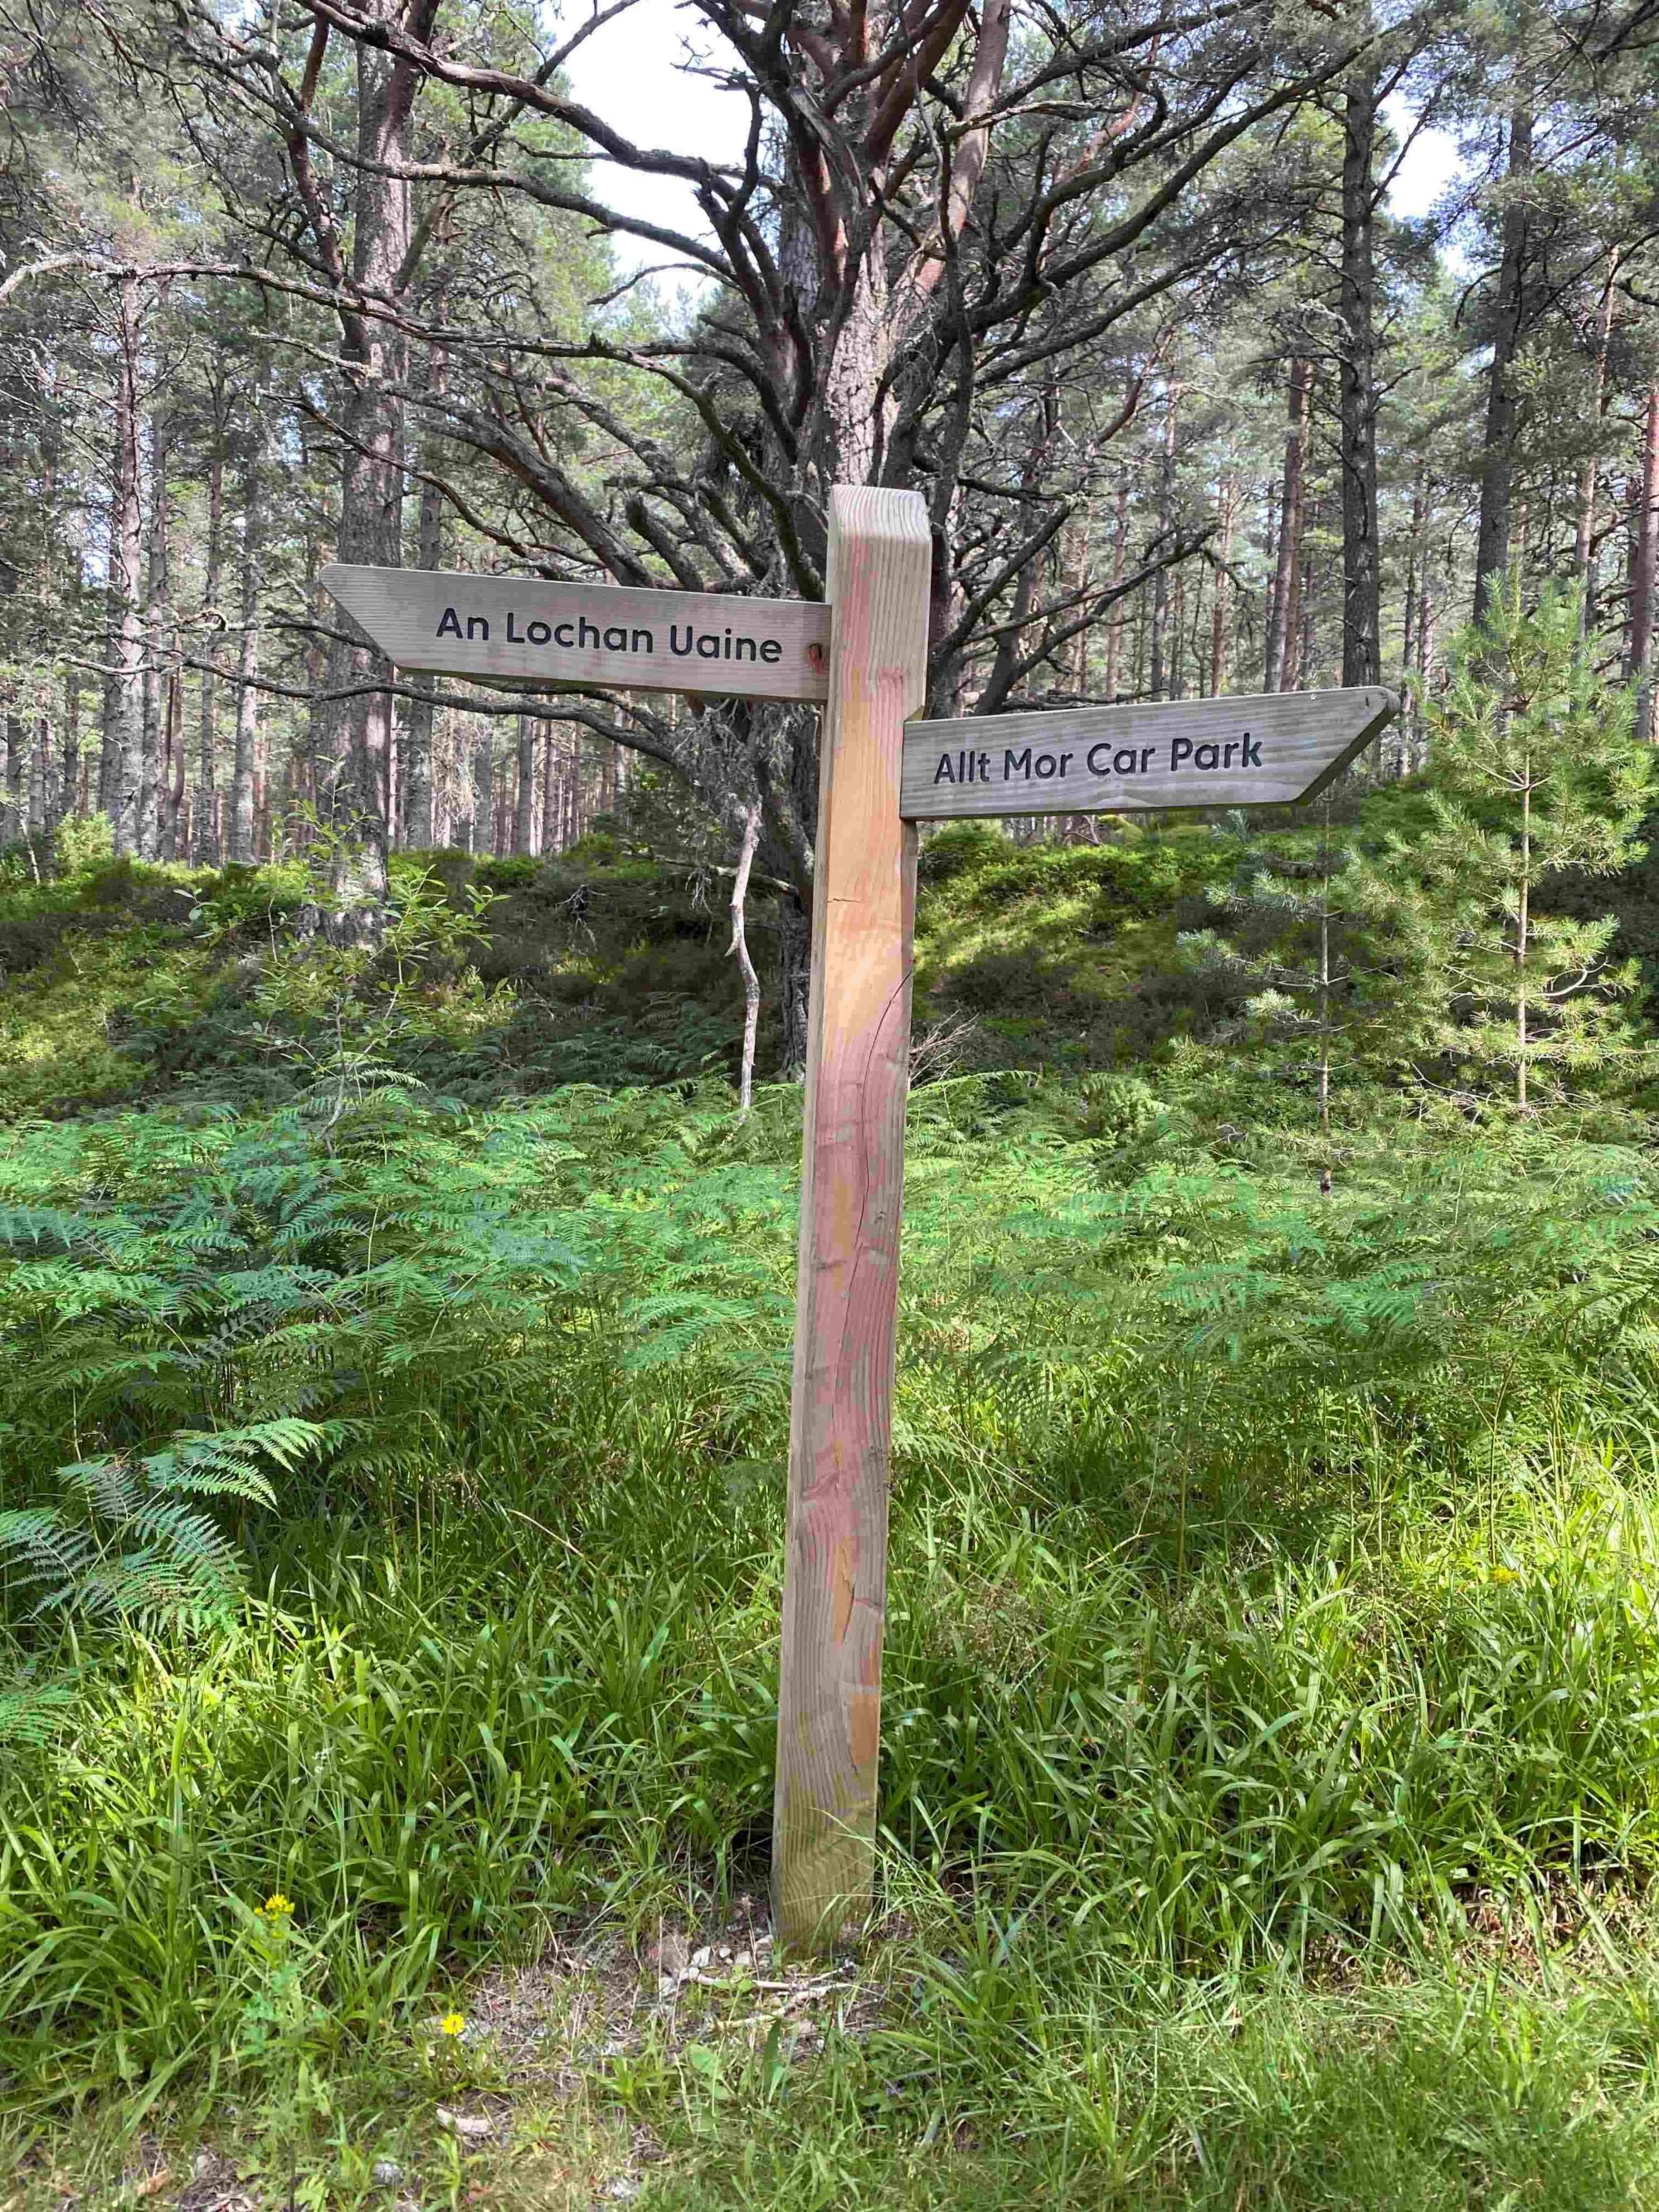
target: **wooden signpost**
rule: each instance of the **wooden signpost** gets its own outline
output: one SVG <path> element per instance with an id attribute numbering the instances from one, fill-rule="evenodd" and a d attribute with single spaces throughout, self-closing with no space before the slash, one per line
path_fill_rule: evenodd
<path id="1" fill-rule="evenodd" d="M 1395 696 L 1380 688 L 911 722 L 925 696 L 930 545 L 925 503 L 909 491 L 836 487 L 830 497 L 828 605 L 341 566 L 324 570 L 323 582 L 398 666 L 556 690 L 567 684 L 823 702 L 817 820 L 774 1836 L 775 1924 L 787 1946 L 819 1948 L 868 1911 L 873 1871 L 917 821 L 962 817 L 1279 805 L 1312 796 L 1399 711 Z"/>

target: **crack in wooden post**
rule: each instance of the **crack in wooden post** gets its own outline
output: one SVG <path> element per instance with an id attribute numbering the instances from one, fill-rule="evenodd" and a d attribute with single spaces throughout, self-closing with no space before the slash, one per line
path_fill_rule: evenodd
<path id="1" fill-rule="evenodd" d="M 831 493 L 828 588 L 833 619 L 814 867 L 813 925 L 774 1841 L 775 1927 L 790 1948 L 820 1948 L 869 1911 L 873 1869 L 885 1592 L 889 1476 L 909 1032 L 916 832 L 898 813 L 904 721 L 924 703 L 930 561 L 926 504 L 915 492 L 837 486 Z"/>

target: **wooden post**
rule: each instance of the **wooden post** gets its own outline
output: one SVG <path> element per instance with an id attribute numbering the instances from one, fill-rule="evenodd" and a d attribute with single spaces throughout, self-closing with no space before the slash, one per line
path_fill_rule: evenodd
<path id="1" fill-rule="evenodd" d="M 873 1860 L 885 1595 L 889 1469 L 908 1067 L 916 830 L 898 815 L 902 726 L 924 704 L 931 552 L 925 504 L 915 492 L 838 487 L 831 492 L 828 592 L 834 615 L 815 848 L 812 944 L 774 1843 L 775 1927 L 789 1948 L 821 1948 L 869 1908 Z"/>

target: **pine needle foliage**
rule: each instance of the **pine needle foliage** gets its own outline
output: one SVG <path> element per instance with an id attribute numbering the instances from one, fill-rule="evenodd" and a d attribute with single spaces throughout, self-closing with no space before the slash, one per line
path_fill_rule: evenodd
<path id="1" fill-rule="evenodd" d="M 1427 702 L 1433 826 L 1422 840 L 1394 840 L 1374 881 L 1421 982 L 1416 1040 L 1422 1052 L 1484 1077 L 1506 1078 L 1522 1109 L 1567 1078 L 1631 1053 L 1637 1043 L 1626 1006 L 1638 981 L 1635 963 L 1612 958 L 1615 918 L 1583 919 L 1544 909 L 1538 894 L 1567 872 L 1608 878 L 1641 856 L 1640 832 L 1652 782 L 1652 750 L 1636 737 L 1634 692 L 1607 685 L 1596 667 L 1601 642 L 1581 637 L 1578 603 L 1573 593 L 1547 587 L 1534 607 L 1525 604 L 1518 575 L 1492 592 L 1480 622 L 1456 641 L 1447 690 Z"/>
<path id="2" fill-rule="evenodd" d="M 1230 1032 L 1269 1048 L 1270 1064 L 1313 1089 L 1320 1129 L 1328 1131 L 1334 1079 L 1358 1072 L 1375 1051 L 1376 1034 L 1397 995 L 1400 973 L 1382 957 L 1375 927 L 1376 900 L 1357 840 L 1337 834 L 1329 798 L 1322 802 L 1316 830 L 1276 837 L 1256 835 L 1243 815 L 1235 814 L 1215 835 L 1225 859 L 1223 876 L 1206 888 L 1215 926 L 1180 936 L 1181 957 L 1191 969 L 1247 988 L 1243 1018 Z"/>

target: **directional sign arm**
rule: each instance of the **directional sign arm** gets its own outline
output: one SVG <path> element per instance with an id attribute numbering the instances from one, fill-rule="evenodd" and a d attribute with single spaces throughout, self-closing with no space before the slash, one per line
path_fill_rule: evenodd
<path id="1" fill-rule="evenodd" d="M 388 659 L 401 669 L 551 690 L 574 685 L 822 702 L 827 697 L 832 611 L 824 604 L 336 563 L 321 571 L 324 586 Z"/>
<path id="2" fill-rule="evenodd" d="M 913 722 L 906 726 L 901 805 L 909 819 L 1261 805 L 1304 800 L 1325 787 L 1399 711 L 1399 697 L 1381 686 Z"/>

